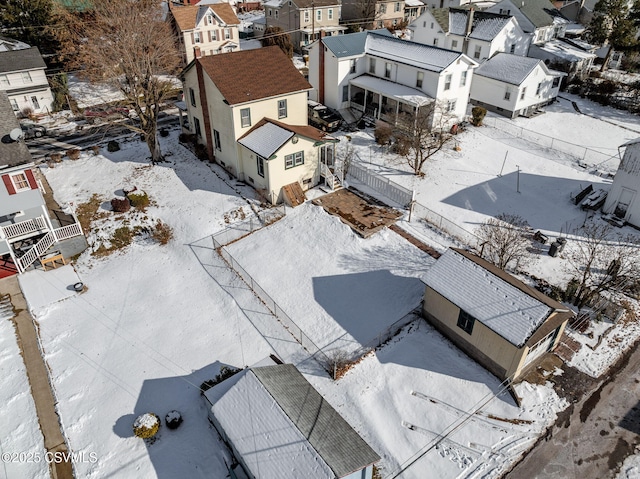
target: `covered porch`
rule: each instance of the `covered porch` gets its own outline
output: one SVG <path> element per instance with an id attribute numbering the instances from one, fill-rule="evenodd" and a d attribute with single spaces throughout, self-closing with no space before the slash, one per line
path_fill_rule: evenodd
<path id="1" fill-rule="evenodd" d="M 418 108 L 435 101 L 423 92 L 413 88 L 369 75 L 363 75 L 350 81 L 349 88 L 350 107 L 373 118 L 382 120 L 393 125 L 409 120 L 413 121 Z"/>

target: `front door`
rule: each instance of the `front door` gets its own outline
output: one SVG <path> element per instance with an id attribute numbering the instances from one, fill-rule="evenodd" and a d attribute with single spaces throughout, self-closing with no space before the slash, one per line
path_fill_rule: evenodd
<path id="1" fill-rule="evenodd" d="M 626 219 L 628 213 L 628 209 L 635 195 L 635 191 L 625 188 L 624 187 L 614 211 L 615 216 L 622 219 Z"/>

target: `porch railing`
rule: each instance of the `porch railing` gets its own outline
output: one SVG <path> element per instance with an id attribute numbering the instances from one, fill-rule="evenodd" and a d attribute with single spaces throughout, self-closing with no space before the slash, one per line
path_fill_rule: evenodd
<path id="1" fill-rule="evenodd" d="M 72 237 L 84 235 L 78 222 L 68 225 L 52 230 L 55 237 L 56 241 L 61 241 Z"/>
<path id="2" fill-rule="evenodd" d="M 35 245 L 22 256 L 17 260 L 21 272 L 24 272 L 32 263 L 49 249 L 55 242 L 54 235 L 49 231 L 45 236 L 40 239 Z"/>
<path id="3" fill-rule="evenodd" d="M 2 230 L 2 235 L 9 240 L 14 238 L 48 229 L 44 218 L 41 216 L 36 218 L 27 220 L 6 226 L 0 227 Z"/>

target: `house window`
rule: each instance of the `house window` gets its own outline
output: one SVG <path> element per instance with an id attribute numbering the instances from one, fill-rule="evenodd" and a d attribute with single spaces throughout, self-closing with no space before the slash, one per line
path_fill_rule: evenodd
<path id="1" fill-rule="evenodd" d="M 350 69 L 349 73 L 355 73 L 356 71 L 356 61 L 355 59 L 351 59 L 350 62 Z"/>
<path id="2" fill-rule="evenodd" d="M 376 70 L 376 59 L 374 58 L 370 58 L 369 63 L 369 73 L 371 74 L 375 74 Z"/>
<path id="3" fill-rule="evenodd" d="M 269 9 L 268 12 L 268 16 L 272 16 L 272 9 Z"/>
<path id="4" fill-rule="evenodd" d="M 449 74 L 445 76 L 445 80 L 444 89 L 445 91 L 450 89 L 451 85 L 452 78 L 452 74 Z"/>
<path id="5" fill-rule="evenodd" d="M 317 11 L 316 9 L 316 21 L 322 21 L 322 10 L 318 9 Z"/>
<path id="6" fill-rule="evenodd" d="M 392 67 L 391 63 L 386 62 L 385 65 L 385 75 L 384 73 L 385 78 L 390 78 L 391 76 L 391 71 Z"/>
<path id="7" fill-rule="evenodd" d="M 560 77 L 555 77 L 553 80 L 553 82 L 552 87 L 554 88 L 558 87 L 558 86 L 560 82 Z"/>
<path id="8" fill-rule="evenodd" d="M 206 19 L 206 24 L 208 25 L 212 25 L 213 23 L 213 16 L 211 14 L 207 14 Z"/>
<path id="9" fill-rule="evenodd" d="M 510 52 L 512 55 L 515 51 L 515 47 L 516 47 L 515 43 L 513 44 L 511 44 L 510 48 Z"/>
<path id="10" fill-rule="evenodd" d="M 6 74 L 2 74 L 1 76 L 0 74 L 0 84 L 3 85 L 10 85 L 9 79 L 8 78 Z"/>
<path id="11" fill-rule="evenodd" d="M 344 85 L 342 89 L 342 102 L 347 102 L 349 99 L 349 87 L 348 85 Z"/>
<path id="12" fill-rule="evenodd" d="M 257 171 L 259 176 L 264 177 L 264 165 L 265 159 L 261 156 L 257 155 Z"/>
<path id="13" fill-rule="evenodd" d="M 479 59 L 481 55 L 481 52 L 482 48 L 480 45 L 476 45 L 475 48 L 474 55 L 474 59 Z"/>
<path id="14" fill-rule="evenodd" d="M 194 32 L 193 33 L 193 37 L 194 43 L 201 43 L 201 39 L 200 32 L 196 31 Z"/>
<path id="15" fill-rule="evenodd" d="M 506 90 L 504 96 L 504 100 L 510 100 L 511 95 L 511 91 L 510 90 Z"/>
<path id="16" fill-rule="evenodd" d="M 524 100 L 525 98 L 526 91 L 526 87 L 524 87 L 521 92 L 520 99 L 520 100 Z"/>
<path id="17" fill-rule="evenodd" d="M 304 154 L 303 151 L 288 155 L 285 156 L 285 169 L 287 169 L 304 164 Z"/>
<path id="18" fill-rule="evenodd" d="M 422 88 L 423 84 L 424 76 L 424 72 L 420 71 L 417 72 L 416 87 L 418 88 Z"/>
<path id="19" fill-rule="evenodd" d="M 438 44 L 438 38 L 434 38 L 433 43 L 434 46 L 437 46 Z"/>
<path id="20" fill-rule="evenodd" d="M 426 28 L 426 21 L 423 21 L 423 28 Z"/>
<path id="21" fill-rule="evenodd" d="M 12 99 L 10 100 L 13 111 L 18 111 L 19 109 L 19 107 L 17 101 L 14 99 Z"/>
<path id="22" fill-rule="evenodd" d="M 536 95 L 539 95 L 541 91 L 542 86 L 542 82 L 538 83 L 536 91 Z"/>
<path id="23" fill-rule="evenodd" d="M 379 7 L 379 13 L 384 14 L 386 13 L 386 4 L 382 3 Z"/>
<path id="24" fill-rule="evenodd" d="M 245 108 L 240 110 L 241 120 L 241 127 L 247 127 L 251 126 L 250 108 Z"/>
<path id="25" fill-rule="evenodd" d="M 462 87 L 466 86 L 468 71 L 463 71 L 461 74 L 460 86 Z"/>
<path id="26" fill-rule="evenodd" d="M 331 9 L 328 9 L 328 20 L 333 20 L 333 9 L 329 8 Z"/>
<path id="27" fill-rule="evenodd" d="M 434 22 L 431 22 L 430 27 L 430 29 L 434 29 Z"/>
<path id="28" fill-rule="evenodd" d="M 279 119 L 286 118 L 287 116 L 287 101 L 288 100 L 284 99 L 278 101 L 278 117 Z"/>
<path id="29" fill-rule="evenodd" d="M 24 173 L 20 172 L 12 175 L 10 175 L 15 191 L 17 192 L 30 189 L 28 181 Z"/>
<path id="30" fill-rule="evenodd" d="M 278 19 L 279 17 L 279 10 L 275 10 L 274 13 L 275 19 Z"/>
<path id="31" fill-rule="evenodd" d="M 198 118 L 194 117 L 194 122 L 195 132 L 196 136 L 201 138 L 202 136 L 201 127 L 200 122 Z"/>
<path id="32" fill-rule="evenodd" d="M 401 4 L 400 2 L 396 2 L 394 8 L 394 12 L 400 12 L 401 10 Z"/>
<path id="33" fill-rule="evenodd" d="M 224 38 L 227 40 L 231 38 L 230 28 L 225 28 L 224 31 Z"/>
<path id="34" fill-rule="evenodd" d="M 447 104 L 446 111 L 449 112 L 455 111 L 457 100 L 451 100 L 447 102 Z"/>
<path id="35" fill-rule="evenodd" d="M 193 89 L 194 88 L 189 88 L 189 93 L 190 101 L 191 105 L 195 107 L 196 105 L 196 100 L 195 93 Z"/>
<path id="36" fill-rule="evenodd" d="M 23 83 L 30 83 L 33 81 L 31 76 L 30 73 L 31 72 L 22 72 L 22 77 Z"/>
<path id="37" fill-rule="evenodd" d="M 464 330 L 467 333 L 471 335 L 473 330 L 473 327 L 475 322 L 475 318 L 463 310 L 460 310 L 459 317 L 458 316 L 457 326 Z"/>
<path id="38" fill-rule="evenodd" d="M 499 13 L 503 15 L 510 15 L 510 9 L 500 9 Z"/>
<path id="39" fill-rule="evenodd" d="M 304 21 L 305 23 L 309 23 L 310 21 L 310 14 L 309 10 L 305 10 L 304 13 Z"/>
<path id="40" fill-rule="evenodd" d="M 458 45 L 458 41 L 456 40 L 452 40 L 451 47 L 452 49 L 456 49 Z"/>
<path id="41" fill-rule="evenodd" d="M 219 151 L 221 151 L 221 144 L 220 135 L 219 131 L 218 131 L 214 129 L 213 131 L 214 135 L 214 141 L 215 149 Z"/>
<path id="42" fill-rule="evenodd" d="M 31 101 L 35 110 L 40 109 L 39 101 L 38 100 L 36 96 L 32 96 L 31 99 Z"/>

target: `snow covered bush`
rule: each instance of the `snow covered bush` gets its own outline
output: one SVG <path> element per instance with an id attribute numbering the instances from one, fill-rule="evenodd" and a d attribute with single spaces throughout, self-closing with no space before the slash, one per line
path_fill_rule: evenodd
<path id="1" fill-rule="evenodd" d="M 160 427 L 160 420 L 158 416 L 154 413 L 145 413 L 136 418 L 133 425 L 133 431 L 135 436 L 144 439 L 148 439 L 154 437 L 157 433 Z"/>
<path id="2" fill-rule="evenodd" d="M 130 210 L 131 204 L 128 198 L 113 198 L 110 203 L 113 211 L 119 213 L 124 213 Z"/>
<path id="3" fill-rule="evenodd" d="M 174 429 L 178 428 L 183 421 L 183 419 L 179 411 L 173 410 L 166 414 L 165 419 L 166 426 L 170 429 Z"/>

